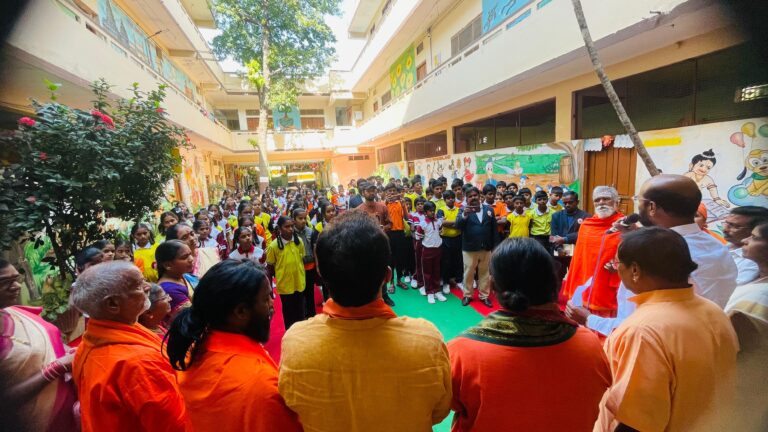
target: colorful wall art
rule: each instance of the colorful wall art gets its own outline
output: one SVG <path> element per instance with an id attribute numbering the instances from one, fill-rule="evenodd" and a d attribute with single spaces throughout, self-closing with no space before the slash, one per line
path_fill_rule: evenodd
<path id="1" fill-rule="evenodd" d="M 410 45 L 392 65 L 389 73 L 391 89 L 391 97 L 396 98 L 414 85 L 417 77 L 416 73 L 415 56 L 415 51 L 413 45 Z"/>
<path id="2" fill-rule="evenodd" d="M 689 177 L 697 183 L 701 189 L 703 201 L 708 211 L 708 222 L 722 221 L 732 207 L 749 205 L 768 207 L 768 117 L 749 119 L 640 133 L 641 137 L 658 167 L 665 173 L 677 173 Z M 638 164 L 637 181 L 637 188 L 650 176 L 642 164 Z"/>

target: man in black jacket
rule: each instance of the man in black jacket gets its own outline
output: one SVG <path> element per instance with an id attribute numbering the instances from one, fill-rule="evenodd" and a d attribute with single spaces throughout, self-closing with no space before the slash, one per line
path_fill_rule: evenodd
<path id="1" fill-rule="evenodd" d="M 568 191 L 563 196 L 562 200 L 564 209 L 553 214 L 551 222 L 551 233 L 550 240 L 554 250 L 558 251 L 558 256 L 556 259 L 559 265 L 558 274 L 560 281 L 564 278 L 571 261 L 572 248 L 570 252 L 566 252 L 564 245 L 574 245 L 578 237 L 579 229 L 583 221 L 591 217 L 591 214 L 578 208 L 579 202 L 579 198 L 577 193 L 573 191 Z"/>
<path id="2" fill-rule="evenodd" d="M 578 193 L 571 191 L 567 191 L 564 195 L 562 199 L 564 210 L 557 212 L 552 215 L 551 226 L 551 242 L 554 243 L 554 248 L 560 250 L 564 244 L 575 244 L 578 237 L 578 232 L 582 222 L 592 215 L 578 208 L 579 202 Z"/>
<path id="3" fill-rule="evenodd" d="M 471 302 L 474 292 L 473 284 L 476 272 L 478 273 L 478 287 L 480 300 L 488 307 L 493 307 L 489 298 L 490 290 L 488 283 L 490 254 L 497 242 L 497 226 L 493 208 L 480 202 L 480 192 L 475 186 L 466 191 L 467 205 L 458 213 L 455 226 L 462 231 L 462 249 L 464 268 L 463 287 L 464 297 L 461 304 L 465 306 Z"/>

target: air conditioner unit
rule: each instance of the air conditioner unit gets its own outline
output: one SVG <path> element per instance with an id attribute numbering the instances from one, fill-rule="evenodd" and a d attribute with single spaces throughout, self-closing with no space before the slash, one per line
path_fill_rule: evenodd
<path id="1" fill-rule="evenodd" d="M 353 111 L 353 116 L 355 121 L 362 121 L 363 119 L 363 112 L 361 111 Z"/>

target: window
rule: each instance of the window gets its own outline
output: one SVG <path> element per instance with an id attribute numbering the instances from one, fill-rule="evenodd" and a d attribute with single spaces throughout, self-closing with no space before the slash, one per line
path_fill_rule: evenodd
<path id="1" fill-rule="evenodd" d="M 336 107 L 335 110 L 336 122 L 336 126 L 352 126 L 352 112 L 351 108 L 345 107 Z"/>
<path id="2" fill-rule="evenodd" d="M 419 55 L 423 50 L 423 46 L 424 46 L 423 42 L 421 42 L 417 45 L 416 50 L 416 55 Z"/>
<path id="3" fill-rule="evenodd" d="M 325 129 L 325 115 L 323 109 L 300 109 L 300 113 L 301 129 L 307 129 L 312 130 Z"/>
<path id="4" fill-rule="evenodd" d="M 254 131 L 258 129 L 259 121 L 259 110 L 246 110 L 247 131 Z M 268 120 L 267 125 L 267 129 L 273 129 L 273 119 L 272 115 L 268 114 L 267 118 Z"/>
<path id="5" fill-rule="evenodd" d="M 741 94 L 744 88 L 759 86 L 768 84 L 768 67 L 757 53 L 761 50 L 749 43 L 739 46 L 698 58 L 697 67 L 695 120 L 697 124 L 760 116 L 768 114 L 768 100 L 764 98 L 750 98 L 743 101 Z"/>
<path id="6" fill-rule="evenodd" d="M 373 105 L 373 109 L 374 113 L 378 112 L 379 108 L 379 104 L 378 101 L 374 101 Z"/>
<path id="7" fill-rule="evenodd" d="M 424 79 L 427 75 L 426 62 L 424 62 L 418 66 L 416 71 L 417 77 L 417 82 L 418 82 Z"/>
<path id="8" fill-rule="evenodd" d="M 225 125 L 228 129 L 233 130 L 240 130 L 238 111 L 235 109 L 230 110 L 224 109 L 218 109 L 214 111 L 214 116 L 221 124 Z"/>
<path id="9" fill-rule="evenodd" d="M 613 85 L 628 114 L 639 131 L 671 128 L 760 116 L 768 114 L 768 99 L 741 97 L 745 89 L 768 85 L 768 68 L 758 57 L 751 54 L 756 49 L 745 44 L 614 81 Z M 579 138 L 597 137 L 608 134 L 620 134 L 625 133 L 601 85 L 575 92 L 576 125 L 575 136 Z"/>
<path id="10" fill-rule="evenodd" d="M 454 128 L 454 143 L 455 153 L 487 150 L 526 145 L 540 144 L 553 142 L 555 137 L 555 100 L 549 100 L 527 107 L 488 118 L 476 121 Z"/>
<path id="11" fill-rule="evenodd" d="M 386 91 L 381 97 L 381 106 L 384 107 L 391 101 L 391 90 Z"/>
<path id="12" fill-rule="evenodd" d="M 398 144 L 390 146 L 377 150 L 378 163 L 383 164 L 395 162 L 398 162 L 402 160 L 401 149 L 401 144 Z"/>
<path id="13" fill-rule="evenodd" d="M 406 160 L 410 161 L 418 159 L 428 158 L 447 154 L 447 132 L 443 131 L 438 133 L 426 136 L 405 142 Z"/>
<path id="14" fill-rule="evenodd" d="M 478 16 L 470 22 L 470 23 L 451 38 L 451 56 L 454 56 L 468 47 L 482 36 L 482 23 L 481 16 Z"/>

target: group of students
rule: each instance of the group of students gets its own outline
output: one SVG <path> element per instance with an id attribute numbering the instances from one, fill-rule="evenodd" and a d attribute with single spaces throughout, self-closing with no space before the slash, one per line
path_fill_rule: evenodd
<path id="1" fill-rule="evenodd" d="M 448 188 L 447 178 L 430 179 L 426 191 L 418 174 L 412 179 L 396 179 L 382 186 L 377 179 L 362 179 L 356 182 L 364 200 L 380 201 L 387 213 L 373 209 L 369 213 L 378 217 L 389 238 L 392 250 L 392 267 L 396 274 L 387 288 L 387 294 L 395 294 L 395 287 L 418 289 L 430 304 L 447 300 L 446 296 L 454 289 L 463 290 L 463 304 L 467 305 L 473 300 L 474 288 L 479 288 L 481 301 L 488 307 L 492 306 L 486 284 L 490 251 L 505 238 L 532 237 L 554 255 L 567 257 L 569 245 L 575 243 L 579 225 L 577 221 L 590 215 L 578 209 L 578 194 L 558 186 L 551 187 L 549 191 L 539 190 L 534 193 L 528 188 L 519 189 L 513 182 L 509 186 L 503 181 L 494 185 L 486 184 L 481 190 L 456 178 Z"/>

